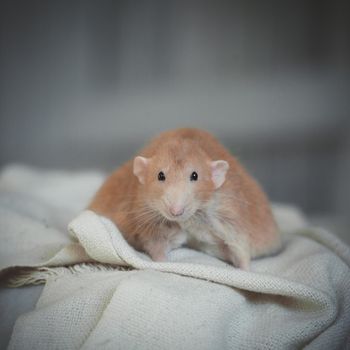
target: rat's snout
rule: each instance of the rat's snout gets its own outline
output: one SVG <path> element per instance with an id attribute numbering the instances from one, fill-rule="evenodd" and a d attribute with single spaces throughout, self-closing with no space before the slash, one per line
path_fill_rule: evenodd
<path id="1" fill-rule="evenodd" d="M 180 216 L 184 213 L 185 209 L 184 206 L 180 205 L 173 205 L 169 207 L 169 209 L 170 213 L 174 216 Z"/>
<path id="2" fill-rule="evenodd" d="M 187 209 L 187 195 L 185 189 L 177 187 L 171 187 L 173 188 L 169 188 L 165 195 L 163 201 L 164 199 L 165 208 L 166 212 L 170 219 L 171 218 L 181 219 L 185 216 Z"/>

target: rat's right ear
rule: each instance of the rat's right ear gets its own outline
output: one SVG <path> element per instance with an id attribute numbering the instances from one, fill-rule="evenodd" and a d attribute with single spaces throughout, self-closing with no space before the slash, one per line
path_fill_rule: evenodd
<path id="1" fill-rule="evenodd" d="M 133 172 L 135 176 L 137 176 L 140 183 L 143 184 L 145 183 L 146 172 L 147 166 L 150 160 L 144 157 L 138 156 L 136 157 L 135 158 L 133 164 Z"/>
<path id="2" fill-rule="evenodd" d="M 227 161 L 222 160 L 218 160 L 216 161 L 212 161 L 211 163 L 212 177 L 211 177 L 214 184 L 215 189 L 217 189 L 222 186 L 222 185 L 225 181 L 226 177 L 226 174 L 229 168 L 229 165 Z"/>

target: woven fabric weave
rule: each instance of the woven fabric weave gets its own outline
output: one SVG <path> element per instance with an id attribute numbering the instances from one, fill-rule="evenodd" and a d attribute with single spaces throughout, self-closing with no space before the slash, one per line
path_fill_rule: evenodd
<path id="1" fill-rule="evenodd" d="M 0 218 L 5 224 L 1 230 L 8 251 L 16 240 L 7 238 L 10 233 L 22 237 L 23 243 L 12 247 L 14 254 L 1 255 L 1 273 L 12 271 L 12 277 L 18 284 L 47 282 L 35 310 L 21 316 L 16 322 L 9 349 L 254 349 L 342 349 L 350 346 L 350 248 L 331 234 L 321 229 L 310 228 L 295 210 L 281 206 L 274 207 L 274 214 L 284 234 L 284 247 L 278 254 L 253 261 L 250 272 L 242 271 L 206 254 L 183 248 L 172 251 L 167 262 L 154 262 L 146 255 L 136 251 L 126 243 L 122 235 L 112 222 L 89 211 L 82 211 L 69 225 L 69 234 L 57 226 L 48 228 L 37 219 L 41 216 L 60 217 L 65 205 L 49 212 L 46 204 L 37 204 L 34 214 L 32 205 L 35 193 L 28 196 L 21 208 L 16 199 L 20 192 L 11 189 L 0 203 Z M 61 184 L 73 181 L 62 173 Z M 75 194 L 62 191 L 68 202 Z M 22 270 L 26 266 L 33 266 L 28 270 Z"/>

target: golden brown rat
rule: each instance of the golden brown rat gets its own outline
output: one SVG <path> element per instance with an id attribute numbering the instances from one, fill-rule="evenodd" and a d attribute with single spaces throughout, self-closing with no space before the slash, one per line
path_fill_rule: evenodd
<path id="1" fill-rule="evenodd" d="M 105 182 L 97 193 L 89 208 L 97 213 L 109 218 L 115 223 L 129 243 L 137 249 L 148 253 L 154 261 L 163 261 L 170 250 L 185 244 L 191 247 L 215 256 L 243 269 L 249 269 L 250 259 L 275 252 L 280 246 L 280 237 L 267 199 L 261 188 L 236 159 L 209 133 L 201 130 L 183 128 L 162 133 L 148 144 L 135 159 L 129 161 L 114 172 Z"/>

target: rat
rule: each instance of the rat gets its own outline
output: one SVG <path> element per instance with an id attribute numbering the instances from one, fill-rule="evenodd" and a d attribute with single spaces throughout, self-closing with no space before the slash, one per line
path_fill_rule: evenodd
<path id="1" fill-rule="evenodd" d="M 213 135 L 206 131 L 192 128 L 183 128 L 163 132 L 142 149 L 136 157 L 128 161 L 108 177 L 87 208 L 112 220 L 130 245 L 137 250 L 145 252 L 155 261 L 166 261 L 168 252 L 184 245 L 216 257 L 244 270 L 249 270 L 251 259 L 275 253 L 281 246 L 280 234 L 272 214 L 268 199 L 260 186 L 239 162 Z"/>

